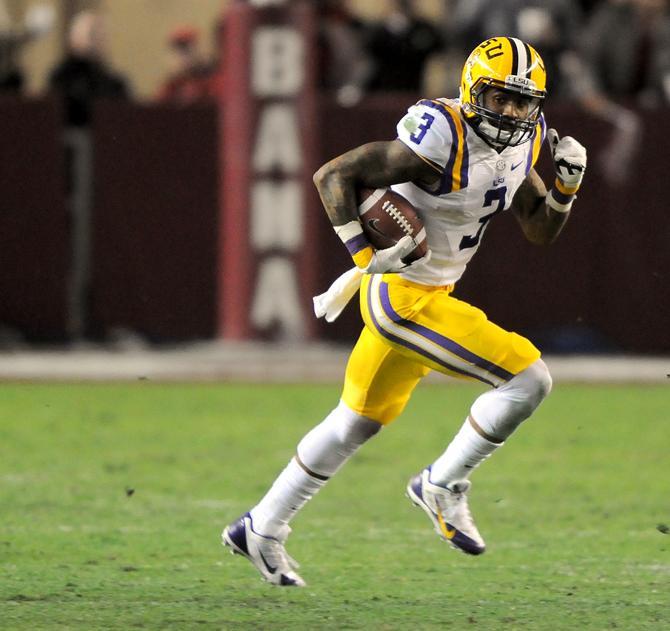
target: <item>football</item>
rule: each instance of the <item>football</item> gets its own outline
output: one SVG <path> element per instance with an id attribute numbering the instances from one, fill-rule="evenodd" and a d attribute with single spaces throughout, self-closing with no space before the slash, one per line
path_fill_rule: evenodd
<path id="1" fill-rule="evenodd" d="M 427 253 L 428 247 L 423 222 L 410 202 L 399 194 L 389 189 L 373 189 L 363 188 L 358 191 L 358 210 L 364 232 L 372 246 L 376 249 L 383 249 L 393 246 L 402 238 L 407 235 L 412 236 L 417 243 L 416 248 L 402 260 L 406 263 L 410 263 L 422 257 Z"/>

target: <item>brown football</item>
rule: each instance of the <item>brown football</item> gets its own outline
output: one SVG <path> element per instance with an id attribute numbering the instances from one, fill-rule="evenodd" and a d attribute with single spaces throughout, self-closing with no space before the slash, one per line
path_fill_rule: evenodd
<path id="1" fill-rule="evenodd" d="M 373 189 L 363 188 L 358 191 L 359 214 L 365 235 L 375 249 L 383 249 L 393 246 L 403 237 L 407 235 L 412 236 L 417 242 L 416 248 L 402 260 L 406 263 L 410 263 L 424 256 L 428 250 L 426 234 L 422 220 L 411 203 L 399 194 L 389 189 Z"/>

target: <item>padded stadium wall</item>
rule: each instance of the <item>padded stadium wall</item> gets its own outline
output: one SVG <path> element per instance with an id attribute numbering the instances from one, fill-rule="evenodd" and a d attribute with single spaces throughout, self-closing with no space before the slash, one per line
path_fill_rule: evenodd
<path id="1" fill-rule="evenodd" d="M 77 249 L 60 108 L 53 100 L 0 100 L 0 151 L 3 167 L 3 196 L 1 204 L 0 331 L 15 331 L 30 342 L 73 339 L 73 304 L 79 305 L 83 321 L 77 335 L 98 340 L 109 339 L 122 329 L 156 342 L 201 339 L 323 339 L 352 344 L 361 324 L 355 300 L 332 326 L 314 320 L 310 300 L 352 263 L 325 216 L 310 178 L 318 165 L 363 142 L 395 138 L 395 123 L 420 94 L 371 95 L 353 107 L 342 108 L 328 95 L 314 92 L 314 24 L 307 4 L 251 14 L 242 2 L 229 19 L 228 81 L 218 104 L 181 107 L 127 103 L 99 103 L 89 135 L 92 147 L 88 265 L 78 301 L 72 300 L 73 258 Z M 670 135 L 668 109 L 638 111 L 641 129 L 624 177 L 612 181 L 603 167 L 612 147 L 614 128 L 569 103 L 549 103 L 547 121 L 564 135 L 576 135 L 589 149 L 589 169 L 569 224 L 556 243 L 545 249 L 526 244 L 514 219 L 506 213 L 489 226 L 483 244 L 455 293 L 478 306 L 502 326 L 530 335 L 544 351 L 670 354 L 667 311 L 670 229 L 664 195 L 669 147 L 657 139 Z M 545 151 L 539 167 L 546 181 L 551 181 L 551 168 Z M 261 61 L 250 63 L 249 56 L 256 50 Z M 304 60 L 304 68 L 296 73 L 296 60 Z"/>

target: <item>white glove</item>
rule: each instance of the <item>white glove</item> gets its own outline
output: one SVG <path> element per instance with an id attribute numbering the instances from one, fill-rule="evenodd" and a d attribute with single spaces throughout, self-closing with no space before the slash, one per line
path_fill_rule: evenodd
<path id="1" fill-rule="evenodd" d="M 331 285 L 327 291 L 313 298 L 314 311 L 318 319 L 325 316 L 326 322 L 333 322 L 340 314 L 360 287 L 362 278 L 364 274 L 358 267 L 353 267 L 335 280 Z"/>
<path id="2" fill-rule="evenodd" d="M 411 236 L 407 235 L 399 240 L 394 246 L 380 250 L 375 250 L 372 258 L 364 270 L 365 273 L 371 274 L 397 272 L 409 267 L 409 266 L 401 260 L 416 248 L 417 243 Z M 426 257 L 425 256 L 412 264 L 423 262 Z"/>
<path id="3" fill-rule="evenodd" d="M 555 129 L 548 129 L 547 136 L 551 150 L 557 176 L 561 183 L 568 189 L 578 189 L 581 184 L 586 167 L 587 159 L 586 148 L 573 138 L 569 136 L 560 139 Z"/>

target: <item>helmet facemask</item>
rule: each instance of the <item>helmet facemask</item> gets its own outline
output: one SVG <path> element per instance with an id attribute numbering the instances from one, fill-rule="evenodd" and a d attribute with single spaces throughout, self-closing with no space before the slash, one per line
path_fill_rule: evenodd
<path id="1" fill-rule="evenodd" d="M 463 108 L 467 114 L 474 115 L 471 121 L 485 140 L 495 148 L 501 150 L 509 146 L 516 146 L 528 140 L 532 135 L 541 113 L 544 99 L 545 91 L 537 90 L 526 82 L 525 86 L 517 77 L 508 77 L 508 81 L 503 82 L 490 78 L 480 78 L 471 90 L 471 101 L 464 103 Z M 498 113 L 484 106 L 485 93 L 492 88 L 500 90 L 517 98 L 521 97 L 528 102 L 527 114 L 523 119 Z"/>

